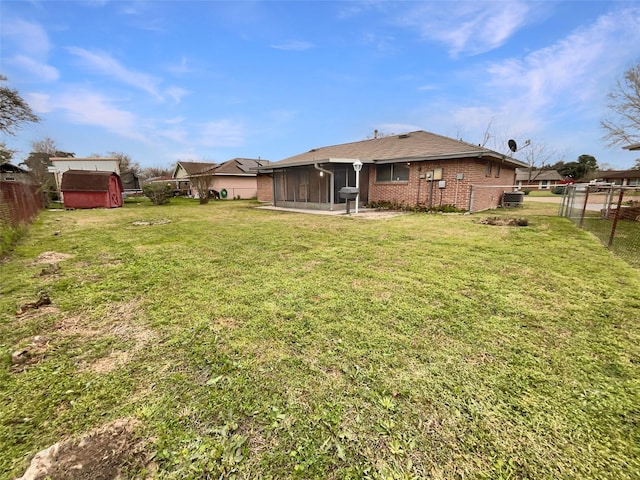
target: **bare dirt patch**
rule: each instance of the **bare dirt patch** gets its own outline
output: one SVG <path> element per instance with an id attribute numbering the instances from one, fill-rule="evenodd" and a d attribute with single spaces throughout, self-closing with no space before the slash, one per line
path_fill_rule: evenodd
<path id="1" fill-rule="evenodd" d="M 14 373 L 22 372 L 27 366 L 39 363 L 44 357 L 48 349 L 50 339 L 48 337 L 40 336 L 36 336 L 30 338 L 21 340 L 12 351 L 10 371 Z"/>
<path id="2" fill-rule="evenodd" d="M 48 251 L 49 252 L 44 252 L 37 256 L 35 260 L 31 263 L 35 265 L 40 264 L 54 264 L 58 262 L 63 261 L 72 257 L 73 255 L 58 252 Z"/>
<path id="3" fill-rule="evenodd" d="M 150 463 L 145 452 L 146 441 L 136 433 L 142 424 L 138 420 L 131 418 L 123 418 L 108 423 L 85 434 L 79 438 L 61 441 L 36 454 L 24 475 L 16 480 L 42 480 L 46 479 L 63 480 L 83 480 L 118 479 L 129 474 L 138 472 L 142 469 L 152 470 Z"/>
<path id="4" fill-rule="evenodd" d="M 477 223 L 490 225 L 505 226 L 528 226 L 528 219 L 524 218 L 495 217 L 488 217 L 478 221 Z"/>
<path id="5" fill-rule="evenodd" d="M 30 366 L 44 360 L 51 351 L 55 351 L 55 345 L 59 343 L 66 338 L 75 337 L 74 342 L 88 345 L 78 357 L 80 371 L 102 374 L 108 373 L 133 360 L 135 356 L 155 340 L 156 336 L 154 331 L 136 323 L 136 316 L 139 312 L 139 303 L 136 299 L 126 302 L 114 304 L 104 317 L 97 320 L 87 316 L 78 315 L 64 317 L 57 320 L 46 330 L 45 335 L 33 338 L 40 339 L 46 339 L 46 342 L 36 341 L 26 339 L 18 343 L 12 350 L 16 356 L 12 360 L 11 372 L 18 373 L 23 371 Z M 95 342 L 103 339 L 115 339 L 114 348 L 100 358 L 91 357 L 91 350 L 89 342 Z M 48 312 L 60 313 L 56 308 L 50 308 Z M 33 314 L 26 313 L 20 319 L 27 317 L 32 318 Z M 39 311 L 43 314 L 46 307 L 42 307 Z"/>
<path id="6" fill-rule="evenodd" d="M 156 220 L 138 221 L 132 222 L 133 227 L 134 226 L 144 226 L 161 225 L 171 223 L 171 221 L 167 219 L 158 219 Z"/>

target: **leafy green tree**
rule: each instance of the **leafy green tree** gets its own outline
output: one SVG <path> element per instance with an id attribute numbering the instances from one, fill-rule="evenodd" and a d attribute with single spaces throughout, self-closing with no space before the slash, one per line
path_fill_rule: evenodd
<path id="1" fill-rule="evenodd" d="M 636 158 L 635 165 L 630 169 L 636 170 L 640 170 L 640 158 L 638 158 L 637 160 Z"/>
<path id="2" fill-rule="evenodd" d="M 608 141 L 610 146 L 617 145 L 623 146 L 638 143 L 640 142 L 640 63 L 625 71 L 622 80 L 618 80 L 615 87 L 608 95 L 608 107 L 610 110 L 610 117 L 601 121 L 601 127 L 605 130 L 604 140 Z"/>
<path id="3" fill-rule="evenodd" d="M 16 129 L 24 123 L 31 122 L 37 122 L 40 120 L 38 116 L 34 114 L 30 107 L 15 89 L 11 89 L 5 86 L 0 86 L 0 132 L 12 135 L 14 135 Z M 4 82 L 8 79 L 0 74 L 0 82 Z"/>
<path id="4" fill-rule="evenodd" d="M 596 171 L 598 168 L 597 160 L 591 155 L 582 154 L 578 157 L 577 161 L 569 162 L 557 162 L 554 166 L 557 171 L 562 175 L 573 179 L 577 181 L 588 180 L 589 175 Z"/>

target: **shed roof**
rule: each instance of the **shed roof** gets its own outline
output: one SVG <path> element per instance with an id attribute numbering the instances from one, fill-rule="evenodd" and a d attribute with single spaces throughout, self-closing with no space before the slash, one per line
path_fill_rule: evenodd
<path id="1" fill-rule="evenodd" d="M 109 182 L 112 175 L 116 177 L 122 189 L 120 177 L 114 172 L 93 171 L 75 170 L 69 170 L 63 173 L 61 185 L 62 192 L 107 192 L 109 189 Z"/>
<path id="2" fill-rule="evenodd" d="M 403 134 L 383 137 L 355 142 L 317 148 L 268 165 L 273 168 L 318 163 L 332 159 L 359 159 L 364 163 L 386 163 L 394 161 L 413 160 L 430 160 L 479 157 L 490 157 L 503 160 L 517 167 L 521 167 L 527 165 L 518 160 L 483 147 L 440 135 L 420 130 Z"/>

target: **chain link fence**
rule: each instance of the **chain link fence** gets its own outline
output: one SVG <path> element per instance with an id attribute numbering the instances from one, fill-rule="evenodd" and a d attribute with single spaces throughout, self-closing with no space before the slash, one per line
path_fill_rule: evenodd
<path id="1" fill-rule="evenodd" d="M 564 217 L 569 218 L 581 228 L 593 233 L 606 246 L 633 266 L 640 269 L 640 187 L 629 187 L 606 184 L 575 184 L 566 186 L 561 202 L 559 214 Z"/>

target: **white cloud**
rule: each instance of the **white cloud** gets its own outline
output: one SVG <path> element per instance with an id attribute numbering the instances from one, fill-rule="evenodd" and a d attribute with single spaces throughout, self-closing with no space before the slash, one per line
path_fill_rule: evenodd
<path id="1" fill-rule="evenodd" d="M 21 68 L 40 80 L 46 82 L 53 82 L 59 79 L 59 71 L 54 67 L 37 61 L 32 58 L 22 55 L 16 55 L 8 60 L 8 62 Z"/>
<path id="2" fill-rule="evenodd" d="M 45 58 L 51 49 L 51 45 L 47 34 L 45 30 L 40 24 L 19 20 L 5 21 L 2 22 L 2 37 L 9 37 L 15 43 L 15 51 L 39 58 Z"/>
<path id="3" fill-rule="evenodd" d="M 123 83 L 134 87 L 146 92 L 158 100 L 163 102 L 167 97 L 180 104 L 181 98 L 189 92 L 179 87 L 171 86 L 164 89 L 160 87 L 162 80 L 155 76 L 133 70 L 127 68 L 107 53 L 99 52 L 92 52 L 82 48 L 76 47 L 69 47 L 67 51 L 79 58 L 90 68 L 94 69 L 97 73 L 102 74 L 115 79 Z"/>
<path id="4" fill-rule="evenodd" d="M 67 51 L 83 60 L 85 64 L 99 73 L 112 77 L 124 83 L 142 90 L 161 100 L 162 96 L 158 89 L 159 79 L 147 74 L 130 70 L 122 65 L 108 54 L 91 52 L 85 49 L 77 47 L 69 47 Z"/>
<path id="5" fill-rule="evenodd" d="M 26 93 L 24 96 L 30 106 L 35 113 L 41 114 L 50 112 L 53 108 L 51 105 L 50 96 L 47 94 L 33 92 L 35 93 Z"/>
<path id="6" fill-rule="evenodd" d="M 117 108 L 103 95 L 86 90 L 73 88 L 55 95 L 36 93 L 32 93 L 28 97 L 34 110 L 40 113 L 49 113 L 57 111 L 61 112 L 70 122 L 81 125 L 90 125 L 100 127 L 110 132 L 115 133 L 123 137 L 133 139 L 145 143 L 151 142 L 140 130 L 139 126 L 141 122 L 133 113 Z"/>
<path id="7" fill-rule="evenodd" d="M 171 98 L 176 104 L 180 103 L 180 102 L 182 98 L 183 97 L 189 93 L 188 91 L 179 87 L 170 87 L 165 90 L 165 95 Z"/>
<path id="8" fill-rule="evenodd" d="M 564 39 L 546 48 L 533 52 L 522 59 L 510 59 L 490 65 L 488 69 L 489 83 L 499 94 L 503 105 L 512 104 L 514 112 L 539 112 L 550 106 L 563 108 L 571 105 L 583 108 L 598 107 L 616 76 L 620 76 L 629 65 L 634 62 L 636 53 L 629 50 L 628 46 L 640 44 L 640 9 L 631 9 L 624 12 L 618 12 L 603 16 L 590 26 L 571 33 Z"/>
<path id="9" fill-rule="evenodd" d="M 474 55 L 492 50 L 501 46 L 521 27 L 527 22 L 528 5 L 522 1 L 504 2 L 488 1 L 490 2 L 434 2 L 407 9 L 399 16 L 397 21 L 402 25 L 418 29 L 424 38 L 436 40 L 447 45 L 450 53 L 454 57 L 461 54 L 468 55 Z"/>
<path id="10" fill-rule="evenodd" d="M 293 51 L 302 51 L 310 49 L 314 47 L 313 43 L 303 41 L 291 40 L 292 41 L 287 41 L 277 44 L 271 44 L 271 48 L 282 50 Z"/>
<path id="11" fill-rule="evenodd" d="M 28 22 L 23 20 L 14 20 L 8 21 L 4 19 L 0 29 L 1 37 L 6 44 L 10 42 L 11 48 L 5 46 L 6 51 L 10 51 L 14 54 L 3 59 L 3 63 L 9 64 L 17 67 L 33 76 L 38 81 L 49 82 L 56 81 L 59 77 L 58 69 L 46 63 L 51 46 L 47 33 L 40 24 Z"/>
<path id="12" fill-rule="evenodd" d="M 224 120 L 208 122 L 201 126 L 199 137 L 199 144 L 209 147 L 237 147 L 244 144 L 245 136 L 244 128 L 238 123 L 226 119 Z"/>

